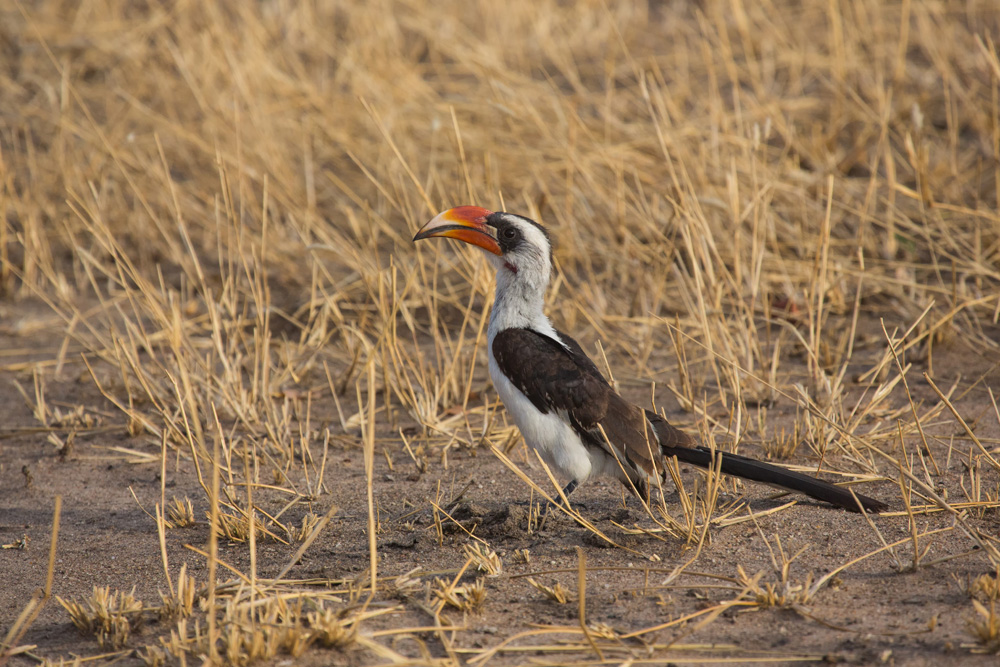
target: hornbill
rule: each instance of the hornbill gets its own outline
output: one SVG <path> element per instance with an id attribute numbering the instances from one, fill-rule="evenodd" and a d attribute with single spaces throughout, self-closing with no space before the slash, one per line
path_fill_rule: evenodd
<path id="1" fill-rule="evenodd" d="M 619 395 L 572 337 L 556 330 L 544 313 L 544 299 L 552 269 L 551 241 L 543 226 L 525 217 L 472 206 L 459 206 L 438 214 L 418 231 L 413 241 L 434 237 L 454 238 L 481 248 L 496 270 L 496 293 L 488 328 L 489 372 L 496 390 L 527 443 L 535 449 L 549 466 L 569 480 L 564 490 L 565 496 L 593 475 L 613 476 L 638 493 L 648 494 L 648 480 L 652 475 L 666 476 L 665 460 L 668 456 L 705 469 L 713 466 L 713 451 L 702 446 L 654 412 L 634 406 Z M 739 455 L 716 451 L 722 473 L 801 493 L 849 510 L 881 511 L 887 507 L 883 503 L 813 477 Z"/>

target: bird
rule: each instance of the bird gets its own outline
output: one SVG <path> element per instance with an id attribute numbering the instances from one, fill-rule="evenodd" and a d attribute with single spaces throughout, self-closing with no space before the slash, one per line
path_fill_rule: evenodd
<path id="1" fill-rule="evenodd" d="M 535 449 L 548 466 L 568 481 L 562 491 L 566 497 L 591 477 L 606 476 L 616 478 L 637 495 L 649 497 L 649 482 L 657 476 L 665 480 L 669 457 L 705 469 L 717 467 L 722 473 L 800 493 L 850 511 L 880 512 L 888 507 L 882 502 L 811 476 L 748 457 L 700 446 L 691 436 L 670 424 L 663 416 L 630 403 L 615 390 L 576 340 L 555 328 L 544 312 L 546 291 L 553 271 L 552 242 L 548 230 L 532 219 L 504 211 L 495 212 L 478 206 L 459 206 L 440 212 L 415 233 L 413 242 L 436 237 L 455 239 L 481 249 L 496 271 L 495 297 L 487 330 L 489 371 L 494 387 L 527 444 Z"/>

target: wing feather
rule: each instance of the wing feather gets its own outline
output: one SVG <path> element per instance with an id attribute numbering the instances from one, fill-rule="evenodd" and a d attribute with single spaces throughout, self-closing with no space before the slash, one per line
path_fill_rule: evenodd
<path id="1" fill-rule="evenodd" d="M 498 367 L 540 412 L 563 414 L 586 442 L 619 459 L 635 482 L 640 481 L 639 469 L 651 474 L 661 471 L 658 443 L 641 410 L 620 397 L 574 339 L 560 332 L 558 340 L 530 329 L 514 328 L 499 332 L 494 339 L 492 349 Z M 616 451 L 608 449 L 608 440 Z"/>

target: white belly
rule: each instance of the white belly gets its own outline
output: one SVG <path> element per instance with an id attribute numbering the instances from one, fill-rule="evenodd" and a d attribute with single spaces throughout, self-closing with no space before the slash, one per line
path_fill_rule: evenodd
<path id="1" fill-rule="evenodd" d="M 494 385 L 504 405 L 518 427 L 527 444 L 536 450 L 545 462 L 566 481 L 584 482 L 592 473 L 594 464 L 591 453 L 567 422 L 556 413 L 542 414 L 521 391 L 515 387 L 499 369 L 491 352 L 489 366 L 490 374 Z"/>

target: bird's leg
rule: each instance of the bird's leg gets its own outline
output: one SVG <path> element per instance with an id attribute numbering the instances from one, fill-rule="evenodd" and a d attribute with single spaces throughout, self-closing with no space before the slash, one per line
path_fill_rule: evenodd
<path id="1" fill-rule="evenodd" d="M 639 496 L 640 500 L 643 500 L 648 507 L 651 501 L 651 491 L 650 484 L 644 479 L 640 479 L 636 485 L 636 490 Z"/>
<path id="2" fill-rule="evenodd" d="M 567 504 L 572 508 L 587 508 L 583 503 L 570 503 L 569 498 L 570 494 L 579 486 L 579 482 L 577 480 L 573 479 L 562 489 L 561 496 L 566 498 Z M 546 510 L 555 509 L 555 504 L 551 503 L 547 503 Z"/>
<path id="3" fill-rule="evenodd" d="M 569 497 L 579 485 L 578 480 L 572 480 L 563 487 L 560 497 L 556 497 L 553 502 L 545 501 L 544 504 L 540 502 L 537 504 L 540 514 L 546 514 L 551 511 L 555 511 L 561 503 L 561 496 L 566 498 L 571 508 L 576 509 L 581 508 L 586 509 L 585 503 L 569 503 Z M 519 505 L 528 505 L 530 512 L 534 503 L 527 503 L 521 501 L 513 503 Z"/>
<path id="4" fill-rule="evenodd" d="M 538 506 L 542 514 L 556 510 L 560 503 L 561 498 L 565 497 L 571 508 L 586 508 L 586 505 L 582 503 L 569 503 L 569 497 L 579 485 L 578 481 L 574 479 L 564 486 L 561 492 L 561 497 L 557 497 L 551 502 L 546 501 L 543 505 L 540 502 Z"/>

